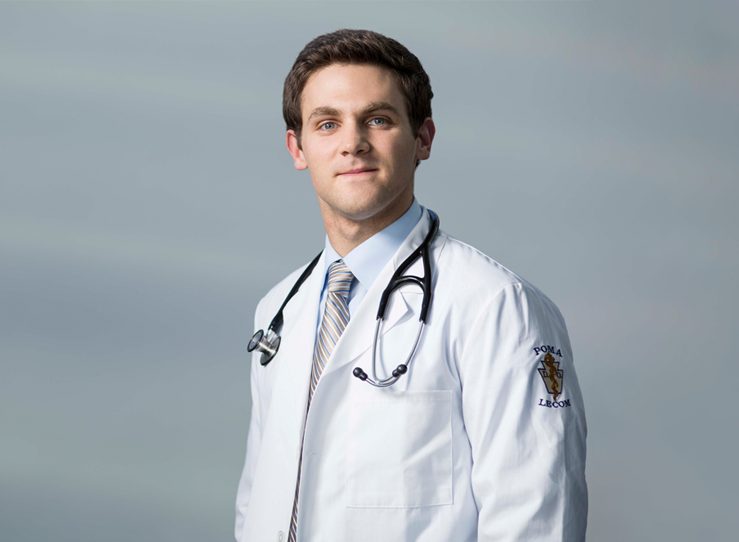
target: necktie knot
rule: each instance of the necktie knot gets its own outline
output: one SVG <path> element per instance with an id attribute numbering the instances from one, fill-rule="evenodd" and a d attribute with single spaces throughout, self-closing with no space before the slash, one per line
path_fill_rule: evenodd
<path id="1" fill-rule="evenodd" d="M 329 266 L 327 291 L 342 296 L 345 300 L 348 298 L 350 287 L 354 277 L 349 269 L 342 260 L 338 260 Z"/>

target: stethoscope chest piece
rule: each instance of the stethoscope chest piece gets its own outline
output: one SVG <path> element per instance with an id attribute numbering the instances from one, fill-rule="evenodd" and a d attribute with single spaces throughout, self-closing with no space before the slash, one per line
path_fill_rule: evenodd
<path id="1" fill-rule="evenodd" d="M 268 327 L 266 335 L 262 329 L 258 330 L 252 337 L 247 347 L 247 351 L 250 352 L 257 350 L 262 353 L 260 360 L 261 366 L 266 366 L 275 356 L 279 349 L 281 338 L 278 333 L 282 326 L 283 322 L 283 310 L 292 297 L 297 293 L 300 287 L 311 273 L 314 268 L 320 259 L 321 253 L 319 253 L 303 272 L 291 290 L 277 313 Z"/>
<path id="2" fill-rule="evenodd" d="M 251 352 L 256 349 L 262 353 L 260 360 L 260 365 L 266 366 L 275 356 L 279 349 L 281 338 L 272 331 L 270 329 L 265 337 L 264 331 L 260 329 L 252 337 L 247 347 L 247 351 Z"/>

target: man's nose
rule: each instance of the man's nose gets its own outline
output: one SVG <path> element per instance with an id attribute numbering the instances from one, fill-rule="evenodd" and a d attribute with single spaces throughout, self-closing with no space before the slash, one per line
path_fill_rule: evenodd
<path id="1" fill-rule="evenodd" d="M 365 153 L 369 151 L 370 147 L 369 141 L 367 135 L 366 127 L 361 123 L 347 123 L 344 127 L 343 133 L 342 150 L 342 155 L 352 155 Z"/>

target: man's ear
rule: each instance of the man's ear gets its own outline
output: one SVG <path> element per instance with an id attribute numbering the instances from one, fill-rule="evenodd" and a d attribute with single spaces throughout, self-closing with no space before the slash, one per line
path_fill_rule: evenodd
<path id="1" fill-rule="evenodd" d="M 308 168 L 308 166 L 298 142 L 298 137 L 294 130 L 287 130 L 286 139 L 286 146 L 292 157 L 294 162 L 295 169 L 300 170 L 304 170 Z"/>
<path id="2" fill-rule="evenodd" d="M 435 134 L 435 125 L 432 119 L 428 116 L 424 121 L 418 131 L 416 151 L 416 160 L 425 160 L 430 157 L 431 147 Z"/>

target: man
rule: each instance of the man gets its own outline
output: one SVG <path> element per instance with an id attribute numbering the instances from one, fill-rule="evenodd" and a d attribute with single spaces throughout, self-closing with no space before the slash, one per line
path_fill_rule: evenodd
<path id="1" fill-rule="evenodd" d="M 398 42 L 370 31 L 342 30 L 316 38 L 301 52 L 286 80 L 283 103 L 288 148 L 297 170 L 309 169 L 327 234 L 324 252 L 284 309 L 279 352 L 263 367 L 260 352 L 253 353 L 251 373 L 252 409 L 245 464 L 237 494 L 236 541 L 440 541 L 582 541 L 585 536 L 588 496 L 584 477 L 586 425 L 565 322 L 555 305 L 535 287 L 481 253 L 440 231 L 429 242 L 432 299 L 426 325 L 412 360 L 405 362 L 417 339 L 423 294 L 417 285 L 407 283 L 393 293 L 377 340 L 377 378 L 398 380 L 390 387 L 373 387 L 365 379 L 373 364 L 375 320 L 382 293 L 395 271 L 424 240 L 432 226 L 432 216 L 413 199 L 416 165 L 429 158 L 435 132 L 429 79 L 417 58 Z M 277 285 L 258 303 L 255 326 L 265 330 L 306 267 L 300 268 Z M 417 259 L 404 274 L 424 277 L 424 260 Z M 401 363 L 408 369 L 392 374 Z"/>

